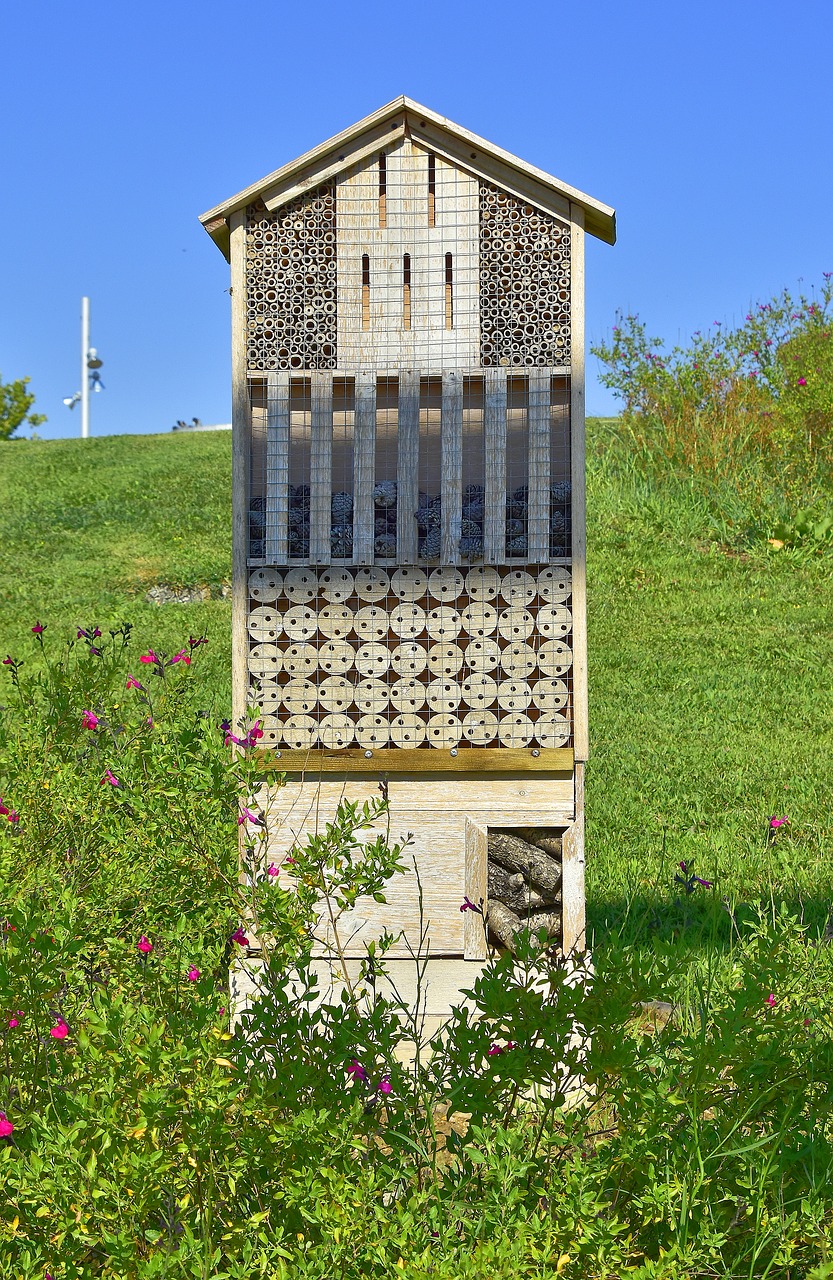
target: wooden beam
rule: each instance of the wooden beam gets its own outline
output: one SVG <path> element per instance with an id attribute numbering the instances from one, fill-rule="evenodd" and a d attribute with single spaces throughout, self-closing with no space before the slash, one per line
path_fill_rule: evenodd
<path id="1" fill-rule="evenodd" d="M 331 373 L 314 371 L 311 375 L 310 481 L 310 562 L 320 564 L 329 564 L 331 556 L 332 445 L 333 439 L 333 382 Z"/>
<path id="2" fill-rule="evenodd" d="M 527 423 L 528 427 L 528 558 L 534 563 L 548 562 L 550 557 L 550 512 L 551 428 L 550 413 L 551 391 L 551 369 L 529 370 Z"/>
<path id="3" fill-rule="evenodd" d="M 357 371 L 355 377 L 354 456 L 353 560 L 357 564 L 372 564 L 374 560 L 374 530 L 375 516 L 373 496 L 375 481 L 376 419 L 376 374 L 370 371 Z"/>
<path id="4" fill-rule="evenodd" d="M 286 564 L 288 556 L 289 462 L 290 419 L 289 394 L 289 372 L 269 373 L 267 380 L 267 468 L 265 557 L 267 564 Z"/>
<path id="5" fill-rule="evenodd" d="M 418 534 L 415 516 L 418 503 L 419 417 L 420 405 L 420 377 L 418 371 L 402 369 L 399 375 L 397 452 L 397 562 L 406 565 L 416 563 L 418 554 Z"/>
<path id="6" fill-rule="evenodd" d="M 351 166 L 391 146 L 405 135 L 404 125 L 392 130 L 386 122 L 374 129 L 363 145 L 330 153 L 283 180 L 263 191 L 262 198 L 267 208 L 271 213 L 306 191 L 319 185 Z"/>
<path id="7" fill-rule="evenodd" d="M 526 748 L 462 748 L 454 756 L 451 751 L 430 748 L 362 750 L 350 748 L 343 750 L 312 749 L 308 750 L 284 750 L 260 753 L 259 760 L 263 768 L 294 774 L 301 773 L 366 773 L 469 774 L 475 778 L 487 772 L 500 773 L 570 773 L 575 757 L 571 748 L 532 749 Z"/>
<path id="8" fill-rule="evenodd" d="M 575 765 L 575 820 L 564 834 L 562 841 L 562 898 L 563 926 L 562 947 L 565 955 L 586 949 L 585 890 L 584 805 L 584 763 L 579 761 Z"/>
<path id="9" fill-rule="evenodd" d="M 465 896 L 474 904 L 481 907 L 482 914 L 472 910 L 464 912 L 464 955 L 467 960 L 486 959 L 488 955 L 485 921 L 485 914 L 488 906 L 487 889 L 488 855 L 488 833 L 486 828 L 467 817 L 465 823 Z"/>
<path id="10" fill-rule="evenodd" d="M 577 760 L 586 761 L 589 750 L 586 609 L 586 504 L 585 445 L 585 333 L 584 212 L 580 206 L 573 206 L 571 213 L 571 360 L 570 411 L 572 564 L 573 666 L 573 695 L 574 747 Z"/>
<path id="11" fill-rule="evenodd" d="M 442 564 L 458 564 L 460 557 L 459 547 L 462 522 L 462 431 L 463 409 L 463 378 L 459 372 L 447 370 L 442 376 L 441 425 L 441 513 L 442 518 L 441 559 Z"/>
<path id="12" fill-rule="evenodd" d="M 235 727 L 246 712 L 248 692 L 248 634 L 247 630 L 248 578 L 247 569 L 251 448 L 251 409 L 247 375 L 246 226 L 245 209 L 231 215 L 231 337 L 232 397 L 232 717 Z"/>
<path id="13" fill-rule="evenodd" d="M 485 391 L 484 416 L 485 480 L 484 533 L 484 559 L 487 564 L 502 564 L 506 559 L 505 536 L 505 524 L 507 485 L 507 398 L 506 369 L 498 367 L 484 369 Z"/>

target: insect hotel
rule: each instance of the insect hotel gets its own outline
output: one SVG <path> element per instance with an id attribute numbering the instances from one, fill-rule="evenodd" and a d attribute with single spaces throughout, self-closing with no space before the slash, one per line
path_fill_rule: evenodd
<path id="1" fill-rule="evenodd" d="M 353 957 L 385 930 L 402 933 L 390 956 L 404 958 L 426 924 L 438 1011 L 473 978 L 468 962 L 484 960 L 490 943 L 510 948 L 520 927 L 542 928 L 565 954 L 584 945 L 584 771 L 588 748 L 585 604 L 584 357 L 584 234 L 615 242 L 614 210 L 403 96 L 205 214 L 201 222 L 231 263 L 234 487 L 233 647 L 235 720 L 256 708 L 286 785 L 264 787 L 258 801 L 269 816 L 269 860 L 278 863 L 333 816 L 341 799 L 368 800 L 387 784 L 391 838 L 410 833 L 414 872 L 389 882 L 386 905 L 360 900 L 344 933 Z"/>

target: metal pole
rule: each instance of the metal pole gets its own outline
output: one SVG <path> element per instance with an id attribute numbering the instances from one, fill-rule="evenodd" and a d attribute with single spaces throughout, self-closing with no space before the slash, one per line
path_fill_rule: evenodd
<path id="1" fill-rule="evenodd" d="M 81 331 L 81 438 L 89 438 L 89 373 L 87 365 L 89 348 L 89 297 L 82 297 Z"/>

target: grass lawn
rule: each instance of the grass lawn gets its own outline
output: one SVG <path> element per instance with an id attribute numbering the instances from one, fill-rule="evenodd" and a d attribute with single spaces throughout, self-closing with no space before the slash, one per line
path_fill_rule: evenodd
<path id="1" fill-rule="evenodd" d="M 591 422 L 589 478 L 589 615 L 592 760 L 588 770 L 588 901 L 591 935 L 596 945 L 616 935 L 653 946 L 672 941 L 694 945 L 729 915 L 715 911 L 708 891 L 682 898 L 671 890 L 678 861 L 694 861 L 697 874 L 715 882 L 714 895 L 731 903 L 784 899 L 813 924 L 825 921 L 831 899 L 830 838 L 833 791 L 833 691 L 826 674 L 833 664 L 833 588 L 828 560 L 769 551 L 732 555 L 707 540 L 703 502 L 682 485 L 651 486 L 606 449 L 604 424 Z M 207 633 L 210 642 L 201 669 L 206 682 L 206 704 L 225 715 L 229 697 L 229 601 L 219 594 L 230 573 L 230 435 L 204 434 L 0 444 L 0 651 L 25 658 L 32 647 L 31 624 L 39 618 L 55 631 L 132 621 L 137 643 L 172 652 L 190 634 Z M 209 586 L 213 598 L 197 605 L 153 605 L 144 598 L 150 586 Z M 766 820 L 773 813 L 790 815 L 790 826 L 770 845 Z"/>

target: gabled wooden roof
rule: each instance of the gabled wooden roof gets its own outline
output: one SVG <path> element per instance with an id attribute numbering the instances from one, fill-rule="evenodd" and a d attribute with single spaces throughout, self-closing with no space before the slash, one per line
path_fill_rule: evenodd
<path id="1" fill-rule="evenodd" d="M 260 197 L 271 211 L 406 134 L 440 156 L 560 217 L 569 217 L 570 202 L 584 209 L 586 231 L 607 243 L 616 243 L 615 210 L 412 100 L 402 96 L 203 214 L 200 220 L 227 258 L 229 254 L 229 215 Z"/>

